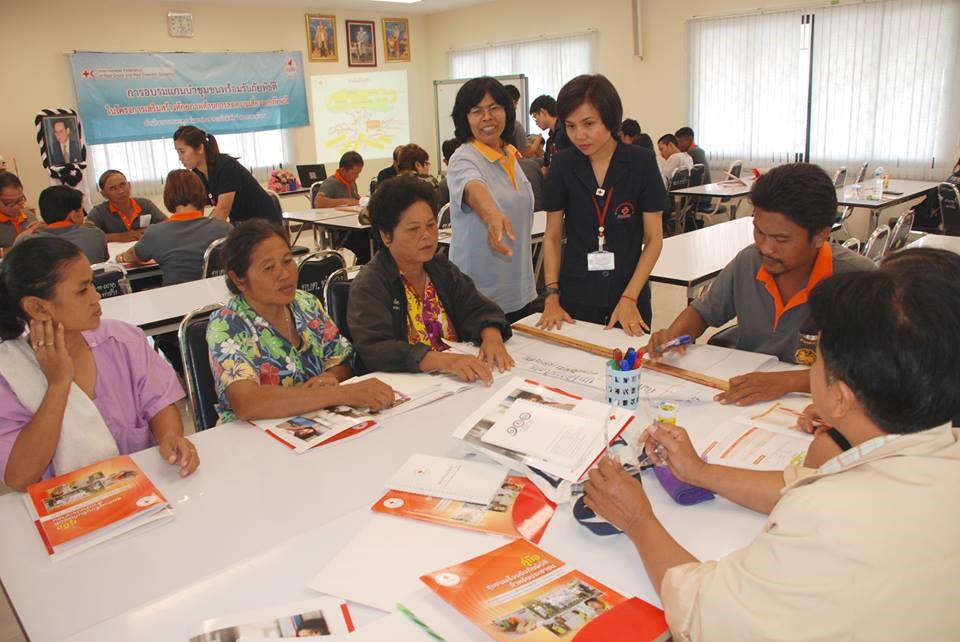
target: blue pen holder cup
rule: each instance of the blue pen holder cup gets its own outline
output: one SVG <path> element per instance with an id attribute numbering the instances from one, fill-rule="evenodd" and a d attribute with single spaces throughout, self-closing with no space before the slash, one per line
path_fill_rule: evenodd
<path id="1" fill-rule="evenodd" d="M 640 397 L 640 384 L 641 368 L 625 371 L 614 369 L 607 363 L 606 368 L 606 397 L 607 403 L 620 408 L 634 409 L 638 408 Z"/>

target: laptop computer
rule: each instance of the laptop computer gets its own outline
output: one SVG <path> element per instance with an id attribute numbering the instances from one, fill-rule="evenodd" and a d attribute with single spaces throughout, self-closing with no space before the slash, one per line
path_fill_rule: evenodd
<path id="1" fill-rule="evenodd" d="M 326 170 L 324 164 L 311 164 L 307 165 L 297 165 L 297 171 L 299 176 L 300 182 L 303 187 L 308 188 L 316 182 L 321 181 L 327 178 Z"/>

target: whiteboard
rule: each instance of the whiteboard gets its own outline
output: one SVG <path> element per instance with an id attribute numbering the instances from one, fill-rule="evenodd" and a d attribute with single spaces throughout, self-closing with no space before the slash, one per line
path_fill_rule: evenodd
<path id="1" fill-rule="evenodd" d="M 443 141 L 454 137 L 454 127 L 451 115 L 458 90 L 471 79 L 434 80 L 437 138 L 437 152 L 435 166 L 441 167 L 443 158 L 441 148 Z M 512 84 L 520 90 L 520 98 L 517 109 L 517 118 L 525 124 L 524 129 L 528 130 L 527 124 L 528 106 L 527 79 L 524 75 L 493 76 L 504 85 Z"/>

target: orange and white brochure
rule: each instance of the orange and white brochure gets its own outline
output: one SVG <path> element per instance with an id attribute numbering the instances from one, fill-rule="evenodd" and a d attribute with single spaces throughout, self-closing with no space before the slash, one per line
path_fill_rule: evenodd
<path id="1" fill-rule="evenodd" d="M 559 640 L 586 642 L 656 641 L 669 639 L 670 635 L 662 610 L 638 598 L 627 598 L 599 582 L 572 568 L 528 541 L 520 539 L 473 559 L 421 576 L 420 580 L 494 639 L 503 642 L 552 642 Z"/>
<path id="2" fill-rule="evenodd" d="M 150 522 L 173 516 L 172 509 L 164 496 L 129 456 L 121 455 L 29 486 L 23 497 L 48 553 L 54 560 L 75 553 Z"/>
<path id="3" fill-rule="evenodd" d="M 433 497 L 392 490 L 379 499 L 372 507 L 372 511 L 460 528 L 497 534 L 513 538 L 524 538 L 536 543 L 540 540 L 556 508 L 556 504 L 552 502 L 527 478 L 518 476 L 508 476 L 492 501 L 486 505 Z"/>

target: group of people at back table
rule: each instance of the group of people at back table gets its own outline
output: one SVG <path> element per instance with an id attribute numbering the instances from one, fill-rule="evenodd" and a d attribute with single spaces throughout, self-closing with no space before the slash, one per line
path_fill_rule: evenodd
<path id="1" fill-rule="evenodd" d="M 828 240 L 837 200 L 830 177 L 814 165 L 776 167 L 756 181 L 752 191 L 755 240 L 723 270 L 712 287 L 664 329 L 653 333 L 646 350 L 654 357 L 667 340 L 738 319 L 738 347 L 797 362 L 804 334 L 818 337 L 812 369 L 734 377 L 718 401 L 742 404 L 809 390 L 814 400 L 803 425 L 816 434 L 803 465 L 774 473 L 754 473 L 704 463 L 681 427 L 651 426 L 645 435 L 649 456 L 678 476 L 770 516 L 762 533 L 748 546 L 716 562 L 699 562 L 659 523 L 639 482 L 609 460 L 602 460 L 586 484 L 586 503 L 630 537 L 641 555 L 677 639 L 814 639 L 904 637 L 946 638 L 959 624 L 949 587 L 960 566 L 952 548 L 960 532 L 960 518 L 946 510 L 960 476 L 960 434 L 948 424 L 960 411 L 960 343 L 954 330 L 960 322 L 960 258 L 947 252 L 914 249 L 896 254 L 880 268 Z M 314 297 L 296 289 L 297 269 L 284 231 L 265 220 L 250 220 L 230 230 L 222 251 L 231 300 L 211 316 L 207 334 L 221 420 L 269 418 L 343 404 L 377 410 L 393 404 L 394 392 L 378 378 L 350 381 L 356 370 L 438 372 L 490 385 L 493 369 L 510 370 L 510 321 L 528 315 L 535 294 L 529 251 L 532 195 L 505 133 L 514 117 L 512 101 L 495 79 L 479 78 L 462 85 L 452 114 L 460 146 L 450 158 L 449 182 L 454 229 L 449 260 L 438 255 L 435 188 L 415 176 L 398 176 L 380 184 L 369 204 L 369 220 L 383 247 L 355 278 L 350 291 L 347 340 Z M 200 461 L 172 404 L 184 395 L 169 366 L 151 350 L 139 329 L 101 317 L 88 261 L 76 245 L 57 238 L 31 238 L 18 243 L 0 265 L 0 459 L 5 483 L 16 489 L 84 462 L 157 444 L 161 456 L 188 475 Z M 537 324 L 550 329 L 580 320 L 621 326 L 629 336 L 648 332 L 652 322 L 648 277 L 662 247 L 659 209 L 665 192 L 652 151 L 617 140 L 622 108 L 614 87 L 602 76 L 579 76 L 566 84 L 557 98 L 558 113 L 572 146 L 555 153 L 547 180 L 546 304 Z M 477 357 L 450 351 L 452 340 L 478 344 Z M 890 573 L 902 575 L 913 589 L 903 592 L 887 581 Z M 95 449 L 76 437 L 96 432 Z"/>

